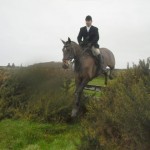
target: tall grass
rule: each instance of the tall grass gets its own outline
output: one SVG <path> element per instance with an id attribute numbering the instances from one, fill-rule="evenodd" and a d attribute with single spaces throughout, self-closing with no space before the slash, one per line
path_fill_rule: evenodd
<path id="1" fill-rule="evenodd" d="M 91 99 L 87 106 L 88 112 L 86 116 L 82 121 L 83 132 L 82 141 L 81 145 L 79 149 L 86 150 L 142 150 L 146 150 L 150 149 L 150 94 L 149 96 L 150 90 L 150 72 L 149 68 L 150 66 L 149 62 L 141 61 L 140 60 L 139 65 L 135 65 L 131 68 L 129 68 L 119 74 L 115 80 L 110 83 L 99 99 Z"/>

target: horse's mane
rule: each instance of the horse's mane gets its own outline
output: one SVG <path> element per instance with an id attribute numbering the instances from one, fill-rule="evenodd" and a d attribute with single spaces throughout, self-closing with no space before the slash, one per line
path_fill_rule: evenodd
<path id="1" fill-rule="evenodd" d="M 86 47 L 88 48 L 85 47 L 85 48 L 80 47 L 80 45 L 73 41 L 70 42 L 73 44 L 75 45 L 73 46 L 77 46 L 83 51 L 82 55 L 86 53 L 87 54 L 92 55 L 90 48 Z"/>

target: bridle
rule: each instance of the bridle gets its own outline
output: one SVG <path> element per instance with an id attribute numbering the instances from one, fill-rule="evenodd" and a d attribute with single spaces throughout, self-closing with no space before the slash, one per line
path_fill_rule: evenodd
<path id="1" fill-rule="evenodd" d="M 76 59 L 75 53 L 76 55 L 75 49 L 71 44 L 72 51 L 71 49 L 71 53 L 68 58 L 69 59 L 62 59 L 63 63 L 67 64 L 69 62 L 73 62 L 71 61 Z M 72 55 L 73 53 L 74 57 L 72 58 L 71 54 Z M 65 47 L 65 46 L 64 45 L 64 47 Z"/>
<path id="2" fill-rule="evenodd" d="M 66 67 L 69 67 L 70 64 L 73 63 L 79 64 L 80 62 L 80 57 L 78 56 L 77 55 L 76 47 L 71 44 L 70 43 L 70 47 L 71 51 L 67 59 L 66 58 L 64 59 L 65 58 L 62 59 L 63 63 Z M 89 48 L 83 48 L 83 49 L 80 47 L 82 50 L 80 54 L 81 57 Z M 65 49 L 67 46 L 64 46 Z M 65 50 L 62 51 L 65 52 Z M 76 66 L 78 66 L 77 64 Z"/>

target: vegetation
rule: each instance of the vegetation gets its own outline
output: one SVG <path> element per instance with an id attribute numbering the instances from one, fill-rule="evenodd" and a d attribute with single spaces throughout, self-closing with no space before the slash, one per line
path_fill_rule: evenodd
<path id="1" fill-rule="evenodd" d="M 150 62 L 140 61 L 139 64 L 125 70 L 120 71 L 116 73 L 116 78 L 108 84 L 108 85 L 101 93 L 97 93 L 88 91 L 84 91 L 84 95 L 82 99 L 82 112 L 78 119 L 72 122 L 70 115 L 74 98 L 73 92 L 74 92 L 73 72 L 61 70 L 61 63 L 39 64 L 27 67 L 0 69 L 0 145 L 0 149 L 12 149 L 17 150 L 21 149 L 26 150 L 71 150 L 79 149 L 84 150 L 146 150 L 150 149 L 150 87 Z M 97 78 L 88 84 L 103 85 L 104 82 L 102 78 Z"/>
<path id="2" fill-rule="evenodd" d="M 76 145 L 78 145 L 80 141 L 80 136 L 79 138 L 80 132 L 80 126 L 76 124 L 72 125 L 62 124 L 56 124 L 40 123 L 22 120 L 4 120 L 0 122 L 0 149 L 3 150 L 10 150 L 8 149 L 17 150 L 77 150 Z"/>
<path id="3" fill-rule="evenodd" d="M 82 141 L 79 149 L 86 150 L 92 150 L 90 149 L 99 150 L 142 150 L 146 150 L 150 149 L 150 116 L 150 69 L 149 71 L 150 64 L 149 62 L 145 63 L 144 61 L 140 61 L 139 65 L 134 65 L 133 68 L 129 68 L 125 71 L 121 72 L 115 80 L 110 83 L 99 99 L 94 99 L 90 100 L 87 106 L 88 111 L 85 118 L 82 121 L 83 132 Z"/>
<path id="4" fill-rule="evenodd" d="M 70 89 L 74 88 L 70 88 L 72 80 L 72 75 L 69 71 L 65 72 L 55 66 L 55 67 L 43 67 L 40 65 L 35 65 L 28 67 L 16 69 L 8 70 L 6 71 L 9 72 L 9 76 L 4 81 L 3 77 L 1 80 L 0 93 L 0 119 L 8 118 L 12 118 L 16 119 L 21 118 L 32 120 L 47 122 L 51 121 L 60 122 L 66 121 L 70 116 L 72 105 L 73 95 Z"/>
<path id="5" fill-rule="evenodd" d="M 70 71 L 65 71 L 61 69 L 61 64 L 52 62 L 53 63 L 42 64 L 38 64 L 31 66 L 27 67 L 13 68 L 4 68 L 0 69 L 0 129 L 0 149 L 11 149 L 18 150 L 16 149 L 33 150 L 50 150 L 48 149 L 54 150 L 63 149 L 67 150 L 72 150 L 76 149 L 76 144 L 79 142 L 80 126 L 76 124 L 71 125 L 69 124 L 65 124 L 65 122 L 70 122 L 70 115 L 72 107 L 73 96 L 73 92 L 74 88 L 72 83 L 73 75 Z"/>

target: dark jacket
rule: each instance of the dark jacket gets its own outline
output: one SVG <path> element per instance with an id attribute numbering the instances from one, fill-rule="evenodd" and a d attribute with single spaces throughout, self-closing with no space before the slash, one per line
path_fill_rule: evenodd
<path id="1" fill-rule="evenodd" d="M 98 42 L 99 38 L 99 34 L 98 29 L 97 27 L 91 26 L 90 30 L 89 31 L 88 33 L 87 30 L 86 26 L 85 26 L 81 28 L 80 27 L 80 31 L 77 38 L 79 44 L 83 43 L 82 44 L 82 46 L 85 46 L 89 44 L 90 42 L 91 45 L 97 47 L 95 48 L 99 48 Z M 83 37 L 83 42 L 82 40 Z"/>

